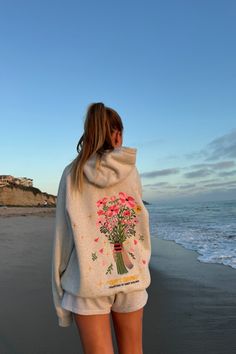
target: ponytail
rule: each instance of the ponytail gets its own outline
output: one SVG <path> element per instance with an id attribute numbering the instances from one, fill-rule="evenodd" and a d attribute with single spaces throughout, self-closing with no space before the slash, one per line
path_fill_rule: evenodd
<path id="1" fill-rule="evenodd" d="M 82 191 L 83 181 L 83 168 L 86 162 L 90 156 L 97 153 L 100 158 L 106 149 L 112 151 L 114 148 L 112 142 L 112 135 L 113 131 L 117 129 L 118 131 L 123 132 L 123 126 L 121 118 L 116 111 L 109 107 L 107 107 L 101 102 L 97 103 L 93 103 L 88 106 L 86 115 L 84 123 L 84 132 L 79 140 L 77 146 L 77 150 L 78 154 L 72 163 L 71 179 L 73 191 Z"/>

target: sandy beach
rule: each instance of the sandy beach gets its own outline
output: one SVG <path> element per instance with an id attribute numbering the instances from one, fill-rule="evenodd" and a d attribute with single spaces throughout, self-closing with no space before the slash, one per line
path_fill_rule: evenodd
<path id="1" fill-rule="evenodd" d="M 236 270 L 220 264 L 200 263 L 197 259 L 198 254 L 194 251 L 187 250 L 171 241 L 152 238 L 152 257 L 150 266 L 152 282 L 148 290 L 149 298 L 144 310 L 143 333 L 144 354 L 231 354 L 236 353 Z M 32 208 L 26 212 L 19 209 L 10 215 L 3 215 L 1 208 L 0 217 L 0 255 L 1 263 L 0 282 L 1 286 L 0 329 L 0 354 L 77 354 L 82 353 L 80 341 L 75 324 L 66 328 L 59 327 L 53 306 L 51 290 L 51 256 L 54 221 L 54 211 L 47 209 L 40 213 L 39 208 Z M 113 330 L 115 353 L 118 353 Z"/>
<path id="2" fill-rule="evenodd" d="M 56 208 L 54 207 L 9 207 L 4 206 L 0 207 L 0 217 L 4 217 L 21 216 L 38 215 L 42 216 L 55 215 L 55 212 Z"/>

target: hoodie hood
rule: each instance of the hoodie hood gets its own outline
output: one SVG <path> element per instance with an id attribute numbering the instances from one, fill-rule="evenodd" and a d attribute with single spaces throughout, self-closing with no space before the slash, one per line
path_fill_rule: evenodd
<path id="1" fill-rule="evenodd" d="M 87 178 L 89 182 L 101 188 L 106 187 L 112 186 L 126 178 L 131 171 L 134 167 L 136 162 L 136 157 L 137 149 L 129 147 L 122 146 L 110 151 L 108 150 L 104 152 L 100 159 L 97 154 L 92 155 L 86 162 L 84 166 L 84 174 Z"/>

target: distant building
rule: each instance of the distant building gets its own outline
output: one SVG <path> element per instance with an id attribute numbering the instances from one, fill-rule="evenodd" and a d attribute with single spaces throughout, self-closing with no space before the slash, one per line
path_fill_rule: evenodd
<path id="1" fill-rule="evenodd" d="M 12 183 L 19 185 L 25 186 L 28 187 L 33 187 L 33 179 L 32 179 L 25 177 L 15 177 L 11 175 L 0 175 L 0 187 L 2 187 Z"/>

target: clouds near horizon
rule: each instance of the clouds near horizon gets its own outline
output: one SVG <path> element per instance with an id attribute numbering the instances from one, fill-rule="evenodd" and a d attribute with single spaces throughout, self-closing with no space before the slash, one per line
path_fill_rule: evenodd
<path id="1" fill-rule="evenodd" d="M 202 149 L 185 155 L 187 163 L 190 159 L 191 164 L 183 166 L 175 166 L 165 169 L 148 171 L 140 173 L 144 181 L 143 187 L 147 195 L 152 199 L 156 198 L 160 200 L 167 200 L 170 198 L 176 199 L 187 198 L 197 198 L 202 199 L 210 194 L 213 199 L 218 197 L 222 198 L 229 197 L 229 192 L 231 192 L 232 198 L 236 198 L 236 172 L 235 168 L 236 164 L 236 129 L 228 133 L 216 138 L 211 141 Z M 187 183 L 190 179 L 194 181 L 193 183 Z M 200 159 L 202 162 L 192 163 Z M 148 178 L 149 182 L 145 183 Z M 217 161 L 215 162 L 207 162 L 209 161 Z M 161 180 L 164 176 L 165 180 Z M 156 193 L 154 197 L 154 190 Z"/>

